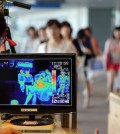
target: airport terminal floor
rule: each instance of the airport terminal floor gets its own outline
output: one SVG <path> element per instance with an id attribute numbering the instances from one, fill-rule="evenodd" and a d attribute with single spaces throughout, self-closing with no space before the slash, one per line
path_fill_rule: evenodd
<path id="1" fill-rule="evenodd" d="M 108 111 L 109 113 L 108 103 L 106 103 L 107 93 L 106 83 L 106 79 L 104 75 L 103 77 L 99 78 L 98 77 L 96 81 L 94 81 L 94 86 L 91 100 L 92 104 L 91 103 L 91 108 L 87 109 L 82 109 L 83 100 L 83 96 L 81 94 L 79 89 L 78 93 L 79 91 L 77 106 L 78 104 L 77 109 L 78 107 L 77 112 L 78 112 L 77 123 L 78 128 L 80 128 L 83 132 L 85 134 L 93 134 L 93 133 L 96 127 L 97 129 L 98 127 L 100 134 L 107 134 L 108 124 Z"/>

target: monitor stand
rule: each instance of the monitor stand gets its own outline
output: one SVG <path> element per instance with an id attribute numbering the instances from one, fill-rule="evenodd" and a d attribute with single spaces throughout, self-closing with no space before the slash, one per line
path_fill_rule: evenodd
<path id="1" fill-rule="evenodd" d="M 25 126 L 42 126 L 47 125 L 54 124 L 54 120 L 51 118 L 41 118 L 37 119 L 36 120 L 35 115 L 29 115 L 29 118 L 24 118 L 14 119 L 9 122 L 14 125 Z M 48 117 L 47 115 L 46 117 Z"/>

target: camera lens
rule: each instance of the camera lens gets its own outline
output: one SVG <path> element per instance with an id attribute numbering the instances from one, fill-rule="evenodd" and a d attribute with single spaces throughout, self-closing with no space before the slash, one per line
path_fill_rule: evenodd
<path id="1" fill-rule="evenodd" d="M 9 10 L 8 9 L 4 9 L 4 16 L 9 16 Z"/>

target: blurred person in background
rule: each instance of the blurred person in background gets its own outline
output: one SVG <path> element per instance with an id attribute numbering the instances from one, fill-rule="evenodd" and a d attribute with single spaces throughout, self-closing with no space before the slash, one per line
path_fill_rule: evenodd
<path id="1" fill-rule="evenodd" d="M 73 42 L 72 35 L 72 28 L 69 22 L 65 21 L 61 23 L 61 34 L 64 41 L 68 43 L 72 43 Z"/>
<path id="2" fill-rule="evenodd" d="M 75 48 L 71 42 L 67 42 L 62 39 L 61 34 L 61 24 L 59 23 L 60 22 L 54 19 L 52 19 L 48 21 L 46 27 L 46 31 L 48 39 L 48 41 L 39 46 L 38 53 L 77 53 L 76 49 Z"/>
<path id="3" fill-rule="evenodd" d="M 107 84 L 109 92 L 112 92 L 117 89 L 114 89 L 114 86 L 117 75 L 120 69 L 120 27 L 116 27 L 113 31 L 113 36 L 109 39 L 106 41 L 104 51 L 104 56 L 105 62 L 107 73 Z"/>
<path id="4" fill-rule="evenodd" d="M 34 50 L 36 52 L 37 52 L 39 47 L 41 44 L 46 42 L 47 41 L 46 28 L 45 27 L 41 27 L 38 31 L 38 37 L 34 42 L 34 47 L 35 45 Z"/>
<path id="5" fill-rule="evenodd" d="M 88 38 L 89 41 L 90 39 L 90 43 L 91 42 L 94 55 L 97 55 L 95 56 L 100 55 L 102 54 L 101 48 L 100 50 L 99 44 L 96 38 L 94 36 L 93 38 L 93 33 L 91 28 L 90 27 L 86 27 L 88 28 L 84 28 L 86 29 L 84 30 L 86 35 Z"/>
<path id="6" fill-rule="evenodd" d="M 95 57 L 93 50 L 93 48 L 91 42 L 88 38 L 85 33 L 85 29 L 81 29 L 81 31 L 80 29 L 77 35 L 77 39 L 78 43 L 76 44 L 78 44 L 77 48 L 79 45 L 79 50 L 80 50 L 82 55 L 85 56 L 84 69 L 84 74 L 86 83 L 85 88 L 83 92 L 84 98 L 84 102 L 83 107 L 85 108 L 89 108 L 90 106 L 91 91 L 92 89 L 92 73 L 89 69 L 89 61 Z"/>
<path id="7" fill-rule="evenodd" d="M 66 42 L 62 39 L 61 34 L 61 25 L 58 20 L 54 19 L 52 19 L 48 21 L 46 25 L 46 31 L 48 40 L 47 42 L 40 45 L 38 51 L 38 53 L 77 53 L 77 51 L 71 42 Z"/>
<path id="8" fill-rule="evenodd" d="M 73 39 L 73 44 L 77 50 L 78 55 L 82 57 L 83 55 L 84 57 L 84 54 L 81 49 L 81 43 L 84 39 L 85 38 L 86 38 L 85 34 L 80 35 L 83 37 L 81 37 L 77 35 L 77 38 L 75 39 Z M 84 36 L 85 36 L 85 37 L 84 38 Z"/>
<path id="9" fill-rule="evenodd" d="M 34 42 L 36 41 L 37 37 L 37 33 L 35 27 L 32 26 L 27 29 L 28 38 L 26 42 L 24 42 L 26 43 L 22 45 L 21 50 L 20 52 L 23 53 L 34 53 L 35 52 L 36 44 Z"/>
<path id="10" fill-rule="evenodd" d="M 45 43 L 47 40 L 46 29 L 47 28 L 43 27 L 39 29 L 38 32 L 38 37 L 40 41 L 40 43 Z"/>
<path id="11" fill-rule="evenodd" d="M 47 40 L 46 29 L 45 27 L 41 27 L 38 31 L 38 38 L 35 43 L 38 43 L 40 46 L 43 42 L 44 44 Z"/>
<path id="12" fill-rule="evenodd" d="M 83 54 L 78 44 L 78 41 L 77 40 L 72 38 L 72 31 L 73 31 L 71 26 L 69 22 L 65 21 L 61 23 L 61 32 L 62 38 L 64 41 L 65 42 L 68 44 L 74 44 L 72 45 L 76 48 L 77 54 L 77 58 L 79 59 Z"/>

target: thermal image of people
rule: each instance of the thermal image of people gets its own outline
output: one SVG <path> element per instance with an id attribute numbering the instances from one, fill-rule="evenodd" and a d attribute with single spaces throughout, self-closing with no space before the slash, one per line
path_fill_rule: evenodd
<path id="1" fill-rule="evenodd" d="M 47 105 L 49 104 L 51 106 L 61 104 L 70 104 L 71 102 L 71 83 L 72 79 L 71 70 L 69 66 L 69 64 L 65 64 L 67 60 L 60 60 L 58 63 L 57 60 L 53 61 L 48 59 L 44 61 L 44 65 L 42 60 L 26 59 L 19 59 L 14 60 L 9 60 L 11 61 L 4 60 L 0 62 L 0 63 L 1 72 L 2 76 L 5 74 L 10 74 L 0 78 L 2 80 L 0 81 L 2 86 L 7 92 L 5 92 L 6 98 L 9 98 L 6 100 L 2 100 L 4 104 L 15 105 Z M 7 83 L 9 84 L 4 84 Z"/>
<path id="2" fill-rule="evenodd" d="M 57 91 L 57 95 L 61 95 L 64 96 L 65 94 L 69 94 L 70 80 L 69 74 L 67 75 L 66 76 L 65 71 L 62 70 L 61 73 L 57 78 L 58 87 L 59 87 Z"/>
<path id="3" fill-rule="evenodd" d="M 34 86 L 30 86 L 29 89 L 26 99 L 24 105 L 27 105 L 32 99 L 32 105 L 35 105 L 36 104 L 36 100 L 37 98 Z"/>
<path id="4" fill-rule="evenodd" d="M 19 104 L 18 100 L 11 100 L 10 104 L 13 105 L 18 105 Z"/>
<path id="5" fill-rule="evenodd" d="M 25 90 L 25 74 L 23 70 L 24 69 L 21 69 L 19 74 L 18 75 L 18 83 L 20 84 L 20 88 L 23 93 Z"/>
<path id="6" fill-rule="evenodd" d="M 46 77 L 45 76 L 45 72 L 44 71 L 40 71 L 39 74 L 35 75 L 34 79 L 35 83 L 34 81 L 35 84 L 35 88 L 44 88 L 45 86 Z"/>
<path id="7" fill-rule="evenodd" d="M 26 70 L 25 73 L 25 82 L 26 90 L 26 94 L 27 96 L 30 88 L 31 90 L 31 88 L 33 84 L 33 78 L 32 73 L 31 75 L 29 70 Z"/>
<path id="8" fill-rule="evenodd" d="M 66 75 L 66 77 L 65 90 L 67 100 L 70 100 L 70 90 L 69 92 L 70 86 L 70 78 L 69 73 L 67 77 Z"/>
<path id="9" fill-rule="evenodd" d="M 36 79 L 35 80 L 35 88 L 37 92 L 37 96 L 39 100 L 44 101 L 49 101 L 50 97 L 52 96 L 51 83 L 51 78 L 52 80 L 51 73 L 48 71 L 50 70 L 47 70 L 39 73 L 39 77 Z"/>
<path id="10" fill-rule="evenodd" d="M 49 101 L 51 94 L 52 96 L 51 89 L 51 85 L 50 87 L 51 83 L 45 82 L 42 78 L 41 80 L 41 76 L 39 79 L 35 81 L 35 87 L 37 94 L 38 99 L 41 101 Z"/>
<path id="11" fill-rule="evenodd" d="M 37 73 L 34 77 L 34 82 L 33 86 L 29 87 L 29 92 L 25 102 L 25 105 L 27 105 L 32 98 L 32 104 L 36 104 L 36 101 L 37 99 L 41 101 L 49 101 L 51 94 L 52 96 L 51 90 L 51 86 L 49 85 L 51 85 L 50 81 L 48 82 L 45 80 L 49 77 L 47 76 L 46 75 L 45 71 L 40 71 L 38 75 Z M 50 75 L 48 72 L 49 76 L 50 76 Z"/>
<path id="12" fill-rule="evenodd" d="M 45 70 L 46 78 L 46 82 L 51 83 L 52 81 L 52 77 L 51 72 L 47 69 Z"/>
<path id="13" fill-rule="evenodd" d="M 70 76 L 68 75 L 66 76 L 65 87 L 65 91 L 66 93 L 69 92 L 70 84 Z"/>
<path id="14" fill-rule="evenodd" d="M 35 74 L 33 75 L 30 71 L 30 69 L 21 69 L 19 74 L 18 75 L 18 83 L 19 81 L 21 91 L 24 92 L 26 88 L 26 96 L 25 100 L 24 105 L 30 104 L 34 105 L 37 104 L 38 100 L 40 102 L 48 102 L 53 95 L 54 94 L 52 90 L 52 72 L 51 72 L 47 69 L 43 71 L 41 71 L 37 74 Z M 59 97 L 64 97 L 68 100 L 70 100 L 70 95 L 69 91 L 70 85 L 70 72 L 67 72 L 63 70 L 61 70 L 59 75 L 55 78 L 53 79 L 57 79 L 57 88 L 57 92 L 55 94 Z M 17 102 L 13 101 L 12 104 L 17 104 Z M 54 82 L 55 85 L 54 86 L 56 85 Z"/>

